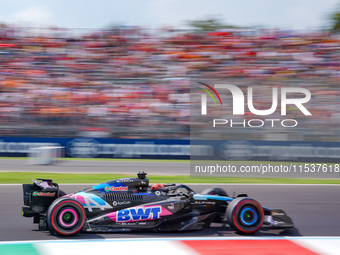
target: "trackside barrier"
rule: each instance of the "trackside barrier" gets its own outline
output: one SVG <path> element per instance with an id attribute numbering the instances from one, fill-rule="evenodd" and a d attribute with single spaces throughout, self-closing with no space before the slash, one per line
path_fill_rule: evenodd
<path id="1" fill-rule="evenodd" d="M 190 140 L 171 140 L 161 139 L 157 140 L 149 139 L 117 139 L 95 138 L 44 138 L 22 137 L 0 137 L 0 156 L 7 157 L 23 157 L 28 156 L 32 148 L 47 147 L 65 147 L 65 157 L 80 158 L 124 158 L 147 159 L 190 159 L 190 153 L 201 155 L 205 155 L 206 151 L 205 150 L 206 146 L 198 146 L 191 148 L 190 144 Z"/>
<path id="2" fill-rule="evenodd" d="M 28 163 L 31 164 L 41 164 L 45 165 L 57 163 L 63 156 L 64 158 L 64 147 L 60 146 L 45 146 L 43 147 L 33 148 L 29 150 L 28 156 L 29 160 Z"/>
<path id="3" fill-rule="evenodd" d="M 144 251 L 149 254 L 158 254 L 160 250 L 165 255 L 171 254 L 182 255 L 240 254 L 273 254 L 280 255 L 301 254 L 312 255 L 319 254 L 338 255 L 340 248 L 340 237 L 298 237 L 286 238 L 276 237 L 270 238 L 242 237 L 244 238 L 234 237 L 225 238 L 199 238 L 169 239 L 136 239 L 104 240 L 100 241 L 96 240 L 86 241 L 49 241 L 27 242 L 0 242 L 0 254 L 5 255 L 67 255 L 72 255 L 76 252 L 78 254 L 105 254 L 109 251 L 115 251 L 115 253 L 130 254 L 141 254 L 140 251 Z"/>
<path id="4" fill-rule="evenodd" d="M 176 159 L 236 161 L 275 161 L 339 163 L 340 153 L 340 142 L 319 142 L 297 141 L 239 141 L 229 140 L 225 141 L 221 140 L 171 140 L 161 139 L 157 140 L 149 139 L 117 139 L 95 138 L 49 138 L 17 137 L 0 137 L 0 157 L 23 157 L 28 156 L 32 148 L 49 147 L 64 147 L 65 157 L 80 158 L 120 158 L 143 159 Z"/>
<path id="5" fill-rule="evenodd" d="M 190 160 L 210 160 L 233 161 L 285 161 L 296 162 L 339 163 L 340 153 L 340 142 L 320 142 L 298 141 L 267 141 L 245 140 L 229 140 L 225 141 L 221 140 L 192 140 L 190 143 L 191 146 L 203 146 L 210 147 L 211 149 L 208 154 L 198 157 L 192 154 Z"/>

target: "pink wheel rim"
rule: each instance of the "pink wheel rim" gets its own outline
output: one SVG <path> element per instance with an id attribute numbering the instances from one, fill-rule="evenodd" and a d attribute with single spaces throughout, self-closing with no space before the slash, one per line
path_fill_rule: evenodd
<path id="1" fill-rule="evenodd" d="M 66 209 L 61 212 L 59 216 L 59 220 L 60 224 L 64 227 L 70 227 L 74 225 L 77 221 L 78 220 L 78 216 L 76 211 L 72 209 Z M 63 217 L 66 212 L 70 212 L 74 217 L 74 219 L 72 223 L 68 224 L 64 222 Z"/>

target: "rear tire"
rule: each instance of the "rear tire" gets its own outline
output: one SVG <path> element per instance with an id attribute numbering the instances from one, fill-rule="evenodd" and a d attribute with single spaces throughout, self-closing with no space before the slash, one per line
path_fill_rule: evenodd
<path id="1" fill-rule="evenodd" d="M 75 234 L 79 232 L 82 228 L 85 222 L 86 215 L 83 207 L 78 201 L 71 198 L 66 198 L 62 197 L 55 200 L 50 206 L 47 213 L 47 218 L 48 226 L 51 232 L 54 232 L 60 235 L 65 236 L 70 236 Z"/>
<path id="2" fill-rule="evenodd" d="M 47 228 L 47 226 L 46 217 L 42 215 L 39 215 L 38 229 L 41 231 L 42 230 L 46 230 Z"/>
<path id="3" fill-rule="evenodd" d="M 244 197 L 240 197 L 235 199 L 228 205 L 226 213 L 227 217 L 228 224 L 238 233 L 243 234 L 250 234 L 254 233 L 260 229 L 263 223 L 264 217 L 264 213 L 261 205 L 255 200 L 250 198 Z"/>

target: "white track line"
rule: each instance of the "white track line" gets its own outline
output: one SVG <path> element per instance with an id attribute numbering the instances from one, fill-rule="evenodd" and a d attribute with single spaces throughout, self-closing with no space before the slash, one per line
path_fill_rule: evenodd
<path id="1" fill-rule="evenodd" d="M 312 242 L 315 240 L 334 240 L 340 242 L 340 236 L 307 236 L 291 237 L 287 236 L 273 237 L 270 236 L 266 237 L 252 237 L 236 236 L 231 237 L 189 237 L 179 238 L 181 237 L 173 238 L 122 238 L 88 239 L 70 239 L 72 240 L 66 238 L 61 240 L 38 240 L 16 241 L 0 241 L 0 245 L 9 244 L 33 243 L 68 243 L 73 242 L 71 243 L 92 242 L 124 242 L 137 241 L 141 242 L 150 241 L 178 241 L 187 240 L 191 241 L 191 240 L 195 241 L 204 240 L 308 240 Z"/>

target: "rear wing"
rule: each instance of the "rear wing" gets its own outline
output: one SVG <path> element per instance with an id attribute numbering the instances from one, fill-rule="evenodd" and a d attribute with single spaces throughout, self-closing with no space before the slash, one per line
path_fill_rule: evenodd
<path id="1" fill-rule="evenodd" d="M 23 199 L 24 205 L 30 207 L 28 208 L 26 207 L 24 211 L 23 216 L 32 217 L 36 214 L 42 213 L 47 211 L 49 206 L 55 199 L 59 197 L 59 186 L 57 183 L 53 183 L 53 181 L 49 179 L 36 179 L 39 181 L 33 180 L 33 184 L 22 184 L 23 190 Z"/>

